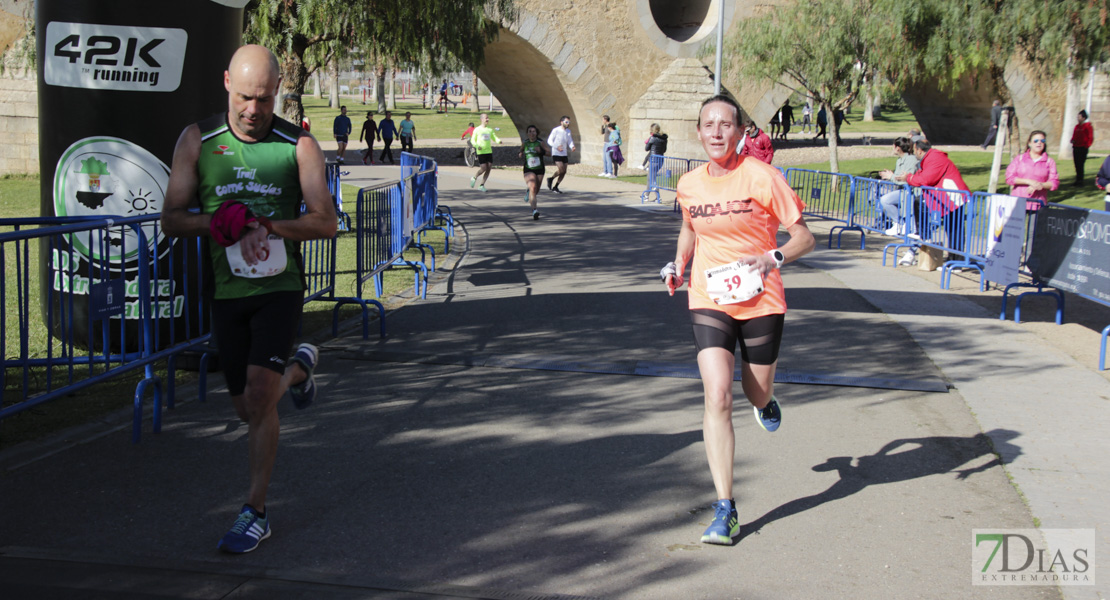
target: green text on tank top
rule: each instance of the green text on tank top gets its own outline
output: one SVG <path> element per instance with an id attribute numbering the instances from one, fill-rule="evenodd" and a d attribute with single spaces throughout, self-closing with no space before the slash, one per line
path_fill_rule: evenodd
<path id="1" fill-rule="evenodd" d="M 524 167 L 527 169 L 538 169 L 543 167 L 543 150 L 540 141 L 523 141 Z"/>
<path id="2" fill-rule="evenodd" d="M 254 213 L 276 220 L 296 219 L 302 199 L 296 155 L 296 143 L 301 129 L 276 116 L 270 133 L 260 142 L 246 142 L 239 139 L 231 132 L 224 113 L 199 122 L 203 144 L 197 166 L 198 192 L 202 212 L 211 214 L 226 200 L 237 200 L 247 205 Z M 281 253 L 276 244 L 284 245 L 285 265 L 272 261 L 265 272 L 259 272 L 253 267 L 244 268 L 237 244 L 226 249 L 210 240 L 216 299 L 238 298 L 280 291 L 300 291 L 304 289 L 300 266 L 299 247 L 297 243 L 270 236 L 271 254 L 278 258 Z"/>

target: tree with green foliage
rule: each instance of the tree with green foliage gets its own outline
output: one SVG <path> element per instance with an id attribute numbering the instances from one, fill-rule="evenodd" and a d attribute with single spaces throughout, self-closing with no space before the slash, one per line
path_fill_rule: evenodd
<path id="1" fill-rule="evenodd" d="M 246 40 L 269 47 L 277 55 L 282 71 L 282 115 L 297 123 L 303 114 L 301 101 L 309 71 L 305 64 L 322 65 L 323 54 L 332 49 L 344 60 L 354 53 L 375 57 L 377 65 L 419 64 L 432 71 L 436 70 L 447 55 L 475 68 L 483 63 L 485 45 L 497 37 L 501 20 L 515 18 L 513 0 L 407 0 L 403 2 L 377 2 L 373 0 L 251 0 L 246 9 Z"/>
<path id="2" fill-rule="evenodd" d="M 1050 78 L 1064 76 L 1066 84 L 1066 101 L 1059 154 L 1070 155 L 1070 136 L 1076 121 L 1080 96 L 1075 77 L 1090 67 L 1106 62 L 1110 57 L 1110 28 L 1108 24 L 1110 0 L 1005 0 L 999 11 L 996 28 L 996 38 L 1006 42 L 1007 57 L 1014 52 L 1032 66 L 1038 75 Z"/>

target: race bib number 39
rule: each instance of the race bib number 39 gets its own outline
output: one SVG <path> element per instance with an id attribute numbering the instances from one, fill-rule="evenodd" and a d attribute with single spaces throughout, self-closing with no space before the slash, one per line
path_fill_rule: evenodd
<path id="1" fill-rule="evenodd" d="M 723 305 L 744 302 L 762 293 L 764 288 L 762 275 L 750 265 L 742 265 L 738 263 L 729 263 L 724 265 L 713 267 L 704 271 L 707 283 L 706 290 L 709 296 L 715 303 Z"/>

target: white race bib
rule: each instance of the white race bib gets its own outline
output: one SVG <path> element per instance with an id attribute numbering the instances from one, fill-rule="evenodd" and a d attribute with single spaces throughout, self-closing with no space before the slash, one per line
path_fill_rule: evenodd
<path id="1" fill-rule="evenodd" d="M 734 262 L 704 270 L 706 281 L 706 291 L 710 298 L 717 304 L 733 304 L 746 301 L 762 293 L 764 288 L 762 275 L 750 265 L 744 265 Z"/>
<path id="2" fill-rule="evenodd" d="M 282 273 L 286 269 L 288 260 L 283 238 L 270 234 L 268 238 L 269 242 L 269 253 L 264 260 L 252 266 L 248 265 L 243 258 L 239 241 L 226 248 L 225 252 L 231 272 L 235 276 L 247 278 L 260 278 L 271 277 Z"/>
<path id="3" fill-rule="evenodd" d="M 527 168 L 534 169 L 540 167 L 542 164 L 542 160 L 540 156 L 528 155 L 527 158 Z"/>
<path id="4" fill-rule="evenodd" d="M 491 140 L 491 135 L 488 133 L 482 133 L 481 135 L 481 139 L 486 142 L 492 141 Z"/>

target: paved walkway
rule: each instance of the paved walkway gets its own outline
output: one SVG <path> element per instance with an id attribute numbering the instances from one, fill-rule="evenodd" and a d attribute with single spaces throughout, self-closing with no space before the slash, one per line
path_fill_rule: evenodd
<path id="1" fill-rule="evenodd" d="M 283 403 L 282 444 L 269 502 L 275 534 L 254 553 L 229 558 L 214 549 L 244 497 L 246 437 L 217 381 L 208 403 L 186 402 L 166 416 L 163 433 L 132 446 L 126 429 L 91 428 L 0 456 L 0 582 L 6 598 L 136 598 L 153 596 L 205 598 L 799 598 L 1060 598 L 1058 588 L 971 586 L 972 529 L 990 528 L 1098 528 L 1098 555 L 1110 556 L 1106 442 L 1110 382 L 1024 329 L 913 274 L 823 246 L 820 224 L 818 251 L 784 269 L 790 307 L 780 363 L 784 425 L 775 435 L 760 431 L 749 410 L 737 409 L 736 491 L 743 536 L 734 548 L 698 544 L 714 496 L 701 442 L 701 394 L 683 295 L 668 297 L 658 280 L 658 268 L 672 257 L 679 223 L 669 211 L 639 207 L 637 190 L 620 183 L 584 178 L 567 179 L 563 195 L 541 194 L 539 222 L 531 220 L 518 170 L 495 171 L 486 194 L 468 188 L 470 169 L 443 168 L 442 197 L 462 224 L 455 246 L 466 251 L 437 274 L 426 301 L 414 301 L 389 315 L 387 338 L 362 341 L 356 334 L 322 341 L 321 399 L 301 413 Z M 1067 599 L 1107 598 L 1104 578 L 1099 586 L 1061 588 Z M 390 176 L 391 169 L 354 166 L 350 182 Z"/>

